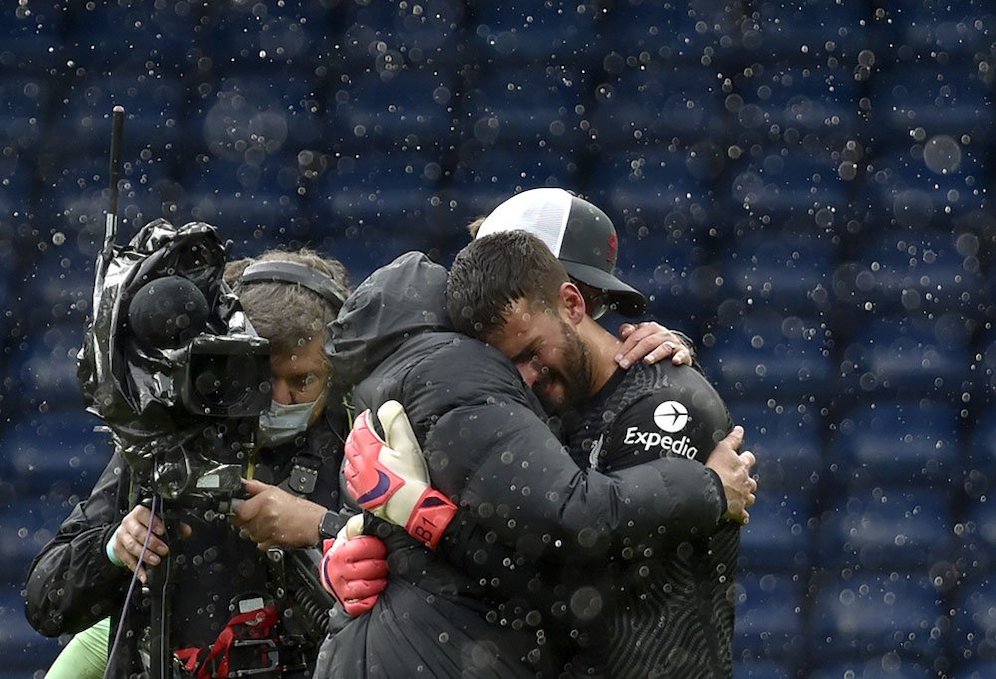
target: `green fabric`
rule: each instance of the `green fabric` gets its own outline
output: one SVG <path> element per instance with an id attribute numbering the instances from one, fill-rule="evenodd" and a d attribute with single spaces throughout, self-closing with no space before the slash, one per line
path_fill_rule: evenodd
<path id="1" fill-rule="evenodd" d="M 75 635 L 69 642 L 56 659 L 45 676 L 46 679 L 102 679 L 107 662 L 110 630 L 110 619 L 105 619 Z"/>

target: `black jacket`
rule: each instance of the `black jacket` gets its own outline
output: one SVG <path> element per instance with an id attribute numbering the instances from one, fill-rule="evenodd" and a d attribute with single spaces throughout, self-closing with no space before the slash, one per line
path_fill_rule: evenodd
<path id="1" fill-rule="evenodd" d="M 134 504 L 131 471 L 119 453 L 115 453 L 86 500 L 76 506 L 54 537 L 31 563 L 26 586 L 26 616 L 33 627 L 47 637 L 78 632 L 109 616 L 112 620 L 112 644 L 132 575 L 129 569 L 112 565 L 104 552 L 108 539 Z M 267 597 L 272 571 L 268 569 L 266 557 L 251 541 L 238 535 L 226 516 L 211 517 L 209 511 L 185 511 L 180 519 L 192 526 L 190 539 L 170 542 L 176 565 L 172 603 L 171 645 L 175 648 L 200 647 L 212 644 L 232 615 L 232 600 L 254 592 Z M 327 409 L 325 418 L 309 429 L 302 448 L 292 443 L 259 452 L 257 478 L 278 484 L 289 475 L 296 454 L 303 465 L 318 470 L 315 487 L 306 497 L 326 506 L 339 507 L 338 475 L 341 457 L 342 416 Z M 108 678 L 142 677 L 143 666 L 139 656 L 139 643 L 150 620 L 150 601 L 139 588 L 132 596 L 125 620 L 121 646 L 110 660 Z"/>
<path id="2" fill-rule="evenodd" d="M 713 530 L 725 506 L 715 475 L 689 460 L 660 460 L 610 476 L 581 471 L 543 421 L 544 415 L 512 363 L 495 349 L 451 331 L 444 309 L 445 270 L 418 253 L 408 253 L 375 273 L 356 289 L 334 325 L 329 349 L 335 376 L 353 386 L 357 408 L 375 408 L 390 398 L 402 402 L 426 454 L 434 487 L 458 500 L 474 523 L 489 532 L 489 537 L 526 555 L 601 562 L 608 552 L 631 540 L 661 541 L 659 527 L 665 523 L 677 530 Z M 430 676 L 549 676 L 563 659 L 549 652 L 541 611 L 527 611 L 520 617 L 484 580 L 467 576 L 397 531 L 388 540 L 392 573 L 388 590 L 371 613 L 356 620 L 324 646 L 317 677 L 408 677 L 419 667 Z"/>

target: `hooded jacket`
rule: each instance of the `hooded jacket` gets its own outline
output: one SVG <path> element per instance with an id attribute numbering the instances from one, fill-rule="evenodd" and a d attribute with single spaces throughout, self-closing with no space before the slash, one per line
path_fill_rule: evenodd
<path id="1" fill-rule="evenodd" d="M 578 468 L 546 424 L 543 412 L 512 363 L 497 350 L 450 330 L 445 307 L 446 270 L 419 253 L 408 253 L 373 274 L 355 290 L 333 325 L 328 350 L 336 379 L 353 388 L 357 409 L 375 408 L 390 398 L 403 403 L 426 458 L 434 487 L 458 501 L 468 518 L 487 532 L 490 539 L 529 557 L 521 565 L 539 557 L 602 563 L 607 552 L 633 541 L 662 543 L 668 533 L 714 529 L 726 505 L 715 475 L 696 462 L 667 458 L 609 475 Z M 540 611 L 519 611 L 492 588 L 486 578 L 472 578 L 455 569 L 440 553 L 431 553 L 397 529 L 386 536 L 391 574 L 388 587 L 371 613 L 353 621 L 324 646 L 316 677 L 410 677 L 418 667 L 429 676 L 556 676 L 562 649 L 551 649 Z M 528 572 L 519 575 L 527 588 L 531 580 Z M 457 520 L 448 533 L 461 531 Z"/>

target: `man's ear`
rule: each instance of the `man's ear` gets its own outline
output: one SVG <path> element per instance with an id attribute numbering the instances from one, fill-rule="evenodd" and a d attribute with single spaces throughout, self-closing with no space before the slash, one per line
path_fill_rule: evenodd
<path id="1" fill-rule="evenodd" d="M 564 312 L 571 323 L 575 325 L 579 324 L 586 315 L 586 306 L 584 298 L 578 287 L 572 282 L 568 281 L 561 284 L 559 291 L 562 305 Z"/>

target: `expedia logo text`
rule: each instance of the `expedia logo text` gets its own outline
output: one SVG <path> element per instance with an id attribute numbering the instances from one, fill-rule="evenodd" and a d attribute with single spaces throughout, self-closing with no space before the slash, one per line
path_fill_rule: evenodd
<path id="1" fill-rule="evenodd" d="M 628 427 L 623 443 L 628 445 L 640 444 L 644 446 L 645 451 L 649 451 L 654 448 L 660 448 L 663 453 L 669 453 L 690 459 L 694 459 L 698 452 L 697 448 L 690 445 L 688 435 L 677 438 L 667 435 L 663 435 L 657 432 L 640 432 L 637 427 Z"/>

